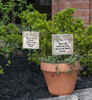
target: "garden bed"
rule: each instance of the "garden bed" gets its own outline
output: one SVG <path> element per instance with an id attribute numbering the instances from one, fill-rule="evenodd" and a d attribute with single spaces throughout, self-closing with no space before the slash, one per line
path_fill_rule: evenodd
<path id="1" fill-rule="evenodd" d="M 26 50 L 22 50 L 23 54 L 22 55 L 18 55 L 17 57 L 12 58 L 12 55 L 9 59 L 2 57 L 4 56 L 0 56 L 0 64 L 3 68 L 4 70 L 4 74 L 2 75 L 0 75 L 0 100 L 36 100 L 45 98 L 56 97 L 56 96 L 50 94 L 47 87 L 42 71 L 40 70 L 40 66 L 39 66 L 34 63 L 31 64 L 27 59 L 27 57 L 28 51 Z M 79 89 L 92 88 L 92 75 L 88 75 L 90 76 L 84 76 L 86 77 L 82 76 L 78 77 L 75 88 L 75 90 Z M 5 65 L 10 58 L 11 62 L 11 65 L 9 66 L 5 66 Z M 32 78 L 33 75 L 33 79 Z M 31 81 L 33 80 L 33 82 Z"/>

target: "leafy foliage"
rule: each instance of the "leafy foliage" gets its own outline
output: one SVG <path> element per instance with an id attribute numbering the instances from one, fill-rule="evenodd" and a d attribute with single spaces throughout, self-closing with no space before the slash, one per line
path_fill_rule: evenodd
<path id="1" fill-rule="evenodd" d="M 17 33 L 20 31 L 18 29 L 14 24 L 10 23 L 6 26 L 7 25 L 0 26 L 1 31 L 0 34 L 0 39 L 4 41 L 1 43 L 3 43 L 7 44 L 3 47 L 0 47 L 0 55 L 1 53 L 4 57 L 7 53 L 8 55 L 7 56 L 8 58 L 13 51 L 15 47 L 15 45 L 20 46 L 22 45 L 22 38 L 21 34 Z"/>
<path id="2" fill-rule="evenodd" d="M 52 34 L 62 34 L 66 33 L 69 34 L 73 34 L 74 38 L 74 53 L 75 55 L 78 51 L 83 57 L 80 62 L 81 62 L 81 63 L 84 67 L 89 66 L 87 69 L 92 71 L 92 68 L 88 65 L 91 61 L 92 59 L 87 60 L 87 57 L 90 58 L 92 54 L 91 47 L 92 49 L 92 35 L 91 37 L 92 29 L 92 25 L 89 25 L 89 26 L 86 32 L 85 28 L 84 21 L 83 22 L 81 18 L 78 18 L 74 23 L 74 17 L 72 15 L 75 11 L 75 9 L 73 8 L 68 8 L 62 11 L 63 12 L 58 12 L 54 15 L 52 20 L 48 20 L 47 22 L 47 16 L 46 14 L 42 14 L 35 10 L 36 11 L 30 12 L 22 12 L 21 16 L 20 16 L 22 20 L 22 23 L 23 27 L 27 27 L 28 25 L 32 27 L 33 31 L 39 31 L 40 33 L 40 46 L 42 49 L 35 51 L 37 50 L 34 50 L 34 54 L 32 54 L 32 61 L 38 64 L 39 65 L 40 63 L 38 57 L 41 58 L 39 57 L 44 57 L 44 54 L 46 57 L 50 57 L 52 54 L 51 49 L 52 51 Z M 52 59 L 50 58 L 48 59 L 52 61 L 50 62 L 52 63 L 56 62 L 56 57 L 54 60 L 53 57 L 54 57 L 53 55 Z M 29 53 L 28 56 L 28 60 L 31 60 L 31 57 Z M 64 32 L 62 32 L 63 26 L 64 28 Z M 48 60 L 44 59 L 44 61 L 48 62 Z M 85 55 L 87 56 L 84 56 Z M 59 56 L 58 57 L 59 59 Z M 53 58 L 53 61 L 52 60 Z"/>
<path id="3" fill-rule="evenodd" d="M 24 11 L 24 4 L 25 4 L 27 3 L 23 1 L 25 0 L 17 0 L 18 4 L 13 1 L 15 0 L 10 0 L 4 4 L 3 4 L 2 0 L 0 0 L 0 11 L 2 15 L 0 19 L 0 40 L 3 40 L 2 44 L 3 42 L 5 45 L 4 47 L 0 47 L 0 54 L 6 57 L 9 57 L 10 56 L 12 52 L 14 52 L 15 47 L 17 46 L 18 49 L 19 47 L 22 48 L 22 36 L 21 32 L 22 33 L 14 23 L 10 23 L 10 15 L 9 15 L 11 11 L 14 15 L 14 20 L 16 20 L 16 18 L 20 16 L 20 12 L 21 14 L 23 10 Z M 26 6 L 26 10 L 25 11 L 29 11 L 34 8 L 32 6 L 31 4 Z M 17 12 L 16 10 L 14 13 L 13 8 L 17 6 L 18 7 Z"/>
<path id="4" fill-rule="evenodd" d="M 82 56 L 77 53 L 77 54 L 68 55 L 64 55 L 64 58 L 66 59 L 63 60 L 61 55 L 54 55 L 46 57 L 44 54 L 44 56 L 39 58 L 40 63 L 41 62 L 48 63 L 57 63 L 56 67 L 57 73 L 58 74 L 61 72 L 59 71 L 58 70 L 58 64 L 60 63 L 64 63 L 68 64 L 68 66 L 72 69 L 69 71 L 64 71 L 67 72 L 69 74 L 71 74 L 72 71 L 75 70 L 76 66 L 77 68 L 76 64 L 79 63 L 80 65 L 80 61 L 78 61 L 82 59 Z M 73 64 L 75 68 L 72 68 L 72 66 Z M 78 70 L 82 70 L 84 69 L 80 69 Z M 73 72 L 74 76 L 75 76 L 75 75 Z"/>
<path id="5" fill-rule="evenodd" d="M 0 24 L 8 24 L 10 21 L 10 12 L 13 13 L 14 17 L 14 23 L 17 17 L 19 17 L 20 13 L 23 11 L 25 6 L 24 5 L 28 2 L 26 2 L 23 0 L 16 0 L 18 3 L 15 3 L 15 0 L 9 0 L 4 4 L 3 4 L 2 0 L 0 0 L 0 11 L 2 15 L 0 20 Z M 28 12 L 30 9 L 34 9 L 32 5 L 33 4 L 30 4 L 26 6 Z M 14 11 L 13 10 L 16 6 L 17 8 L 16 9 L 18 10 Z"/>
<path id="6" fill-rule="evenodd" d="M 9 59 L 6 65 L 5 63 L 5 66 L 10 66 L 11 62 Z"/>
<path id="7" fill-rule="evenodd" d="M 3 47 L 0 47 L 0 55 L 3 55 L 6 59 L 6 57 L 8 58 L 12 53 L 13 58 L 14 56 L 14 55 L 18 53 L 18 49 L 16 48 L 20 48 L 23 49 L 22 46 L 22 33 L 15 24 L 15 21 L 17 17 L 20 17 L 20 13 L 22 13 L 22 11 L 27 11 L 27 12 L 34 9 L 32 5 L 30 4 L 25 7 L 25 10 L 24 7 L 26 3 L 26 2 L 23 1 L 25 0 L 16 0 L 18 3 L 15 3 L 15 0 L 8 0 L 6 3 L 3 3 L 2 0 L 0 0 L 0 14 L 3 16 L 0 16 L 0 40 L 4 40 L 1 42 L 5 44 L 4 45 Z M 13 13 L 14 17 L 14 22 L 12 23 L 11 24 L 10 13 Z M 17 10 L 15 11 L 13 10 L 15 6 L 16 8 L 17 6 Z M 10 60 L 7 65 L 6 63 L 6 66 L 9 66 L 10 64 Z M 3 73 L 2 71 L 3 71 L 1 68 L 0 72 Z"/>
<path id="8" fill-rule="evenodd" d="M 65 33 L 61 32 L 64 26 L 65 32 L 66 33 L 70 34 L 70 33 L 74 35 L 75 44 L 74 46 L 76 47 L 74 47 L 77 52 L 76 48 L 77 50 L 78 46 L 78 42 L 76 38 L 76 37 L 80 39 L 79 36 L 83 38 L 82 36 L 84 35 L 81 35 L 80 34 L 80 30 L 81 32 L 81 34 L 84 34 L 85 33 L 85 29 L 84 22 L 79 19 L 76 20 L 76 23 L 74 23 L 74 19 L 71 14 L 73 14 L 75 10 L 74 8 L 68 8 L 66 9 L 61 12 L 57 12 L 53 18 L 51 22 L 51 20 L 47 21 L 46 18 L 47 20 L 47 15 L 45 14 L 41 14 L 37 11 L 36 10 L 32 12 L 27 13 L 24 11 L 21 15 L 22 23 L 23 27 L 26 27 L 28 25 L 32 26 L 32 29 L 35 30 L 39 31 L 40 33 L 40 45 L 42 49 L 37 51 L 35 49 L 34 51 L 33 58 L 34 60 L 33 61 L 38 63 L 36 64 L 40 64 L 37 62 L 40 62 L 36 59 L 38 59 L 38 55 L 40 57 L 44 56 L 44 53 L 47 57 L 48 56 L 52 55 L 51 51 L 52 49 L 52 44 L 51 37 L 52 39 L 52 34 L 63 34 Z M 30 58 L 30 53 L 29 56 Z"/>
<path id="9" fill-rule="evenodd" d="M 2 66 L 0 66 L 0 74 L 4 74 Z"/>

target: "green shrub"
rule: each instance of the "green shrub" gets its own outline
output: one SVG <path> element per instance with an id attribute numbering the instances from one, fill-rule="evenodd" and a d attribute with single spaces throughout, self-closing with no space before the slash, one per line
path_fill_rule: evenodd
<path id="1" fill-rule="evenodd" d="M 92 25 L 89 26 L 86 32 L 85 28 L 84 21 L 83 22 L 81 18 L 78 18 L 74 23 L 74 17 L 72 15 L 75 11 L 75 9 L 73 8 L 68 8 L 62 11 L 63 12 L 58 12 L 54 15 L 52 20 L 47 21 L 47 16 L 46 14 L 42 14 L 35 10 L 36 11 L 30 12 L 22 12 L 21 16 L 20 16 L 22 20 L 21 19 L 23 27 L 32 26 L 32 29 L 35 31 L 39 31 L 40 33 L 40 47 L 43 49 L 38 50 L 34 50 L 34 54 L 32 54 L 32 61 L 38 64 L 39 65 L 40 63 L 38 59 L 38 57 L 43 57 L 44 53 L 46 56 L 47 57 L 52 55 L 52 41 L 51 37 L 52 39 L 52 34 L 65 34 L 63 33 L 69 34 L 73 34 L 74 38 L 74 53 L 80 52 L 79 53 L 84 57 L 81 59 L 81 63 L 86 69 L 86 66 L 88 71 L 89 69 L 92 73 L 92 67 L 88 65 L 91 61 L 92 63 L 92 59 L 90 59 L 92 54 L 91 47 L 92 49 L 92 34 L 91 36 L 92 32 Z M 29 55 L 31 55 L 29 52 L 28 57 L 30 58 L 28 58 L 31 62 L 31 56 Z M 64 28 L 64 32 L 62 32 L 63 26 Z M 89 60 L 87 59 L 88 57 L 89 59 Z M 88 66 L 90 67 L 87 67 Z"/>
<path id="2" fill-rule="evenodd" d="M 0 0 L 0 11 L 2 15 L 0 19 L 0 40 L 3 40 L 2 44 L 3 43 L 5 43 L 5 46 L 4 47 L 0 47 L 0 54 L 6 57 L 8 57 L 13 53 L 16 46 L 17 46 L 18 49 L 18 47 L 22 48 L 22 32 L 17 28 L 19 27 L 16 27 L 15 23 L 14 23 L 10 23 L 10 15 L 9 15 L 11 11 L 14 15 L 14 22 L 15 22 L 16 18 L 19 17 L 21 12 L 24 11 L 24 5 L 27 3 L 23 1 L 25 0 L 17 0 L 18 2 L 18 4 L 13 1 L 15 0 L 10 0 L 4 4 L 3 4 L 2 0 Z M 32 5 L 30 4 L 31 5 L 26 5 L 26 7 L 25 11 L 30 11 L 30 9 L 34 9 Z M 17 6 L 18 10 L 17 8 L 17 11 L 14 12 L 13 9 L 15 7 Z"/>
<path id="3" fill-rule="evenodd" d="M 65 34 L 62 31 L 62 30 L 64 26 L 65 33 L 69 34 L 73 34 L 74 36 L 74 45 L 75 51 L 73 52 L 76 52 L 81 45 L 78 45 L 78 41 L 79 42 L 83 39 L 84 39 L 85 28 L 84 23 L 80 18 L 76 20 L 76 23 L 74 23 L 74 18 L 72 16 L 73 12 L 74 14 L 75 9 L 73 8 L 68 8 L 66 9 L 61 12 L 57 12 L 53 18 L 51 22 L 51 20 L 47 21 L 46 18 L 47 20 L 47 15 L 45 14 L 41 14 L 37 11 L 36 10 L 32 12 L 27 13 L 23 12 L 23 14 L 21 14 L 22 23 L 23 27 L 26 27 L 28 25 L 32 26 L 32 29 L 40 32 L 40 45 L 42 49 L 37 51 L 35 50 L 34 49 L 33 60 L 35 63 L 36 61 L 38 65 L 39 64 L 38 57 L 39 55 L 39 57 L 44 55 L 45 54 L 47 56 L 53 55 L 52 54 L 51 50 L 52 46 L 52 34 Z M 29 60 L 30 58 L 30 53 L 29 55 Z"/>
<path id="4" fill-rule="evenodd" d="M 0 55 L 3 55 L 6 59 L 6 57 L 8 58 L 12 53 L 12 56 L 16 55 L 18 53 L 17 49 L 18 50 L 17 48 L 21 47 L 19 48 L 23 49 L 22 46 L 22 33 L 18 28 L 17 26 L 16 28 L 15 21 L 17 17 L 19 17 L 21 12 L 24 11 L 24 6 L 26 2 L 23 1 L 25 0 L 15 0 L 18 1 L 18 4 L 13 2 L 15 1 L 13 0 L 8 0 L 4 5 L 2 1 L 3 0 L 0 0 L 0 14 L 3 16 L 0 16 L 0 40 L 3 40 L 2 44 L 3 43 L 6 45 L 2 47 L 0 47 Z M 26 5 L 26 7 L 25 11 L 31 11 L 29 10 L 34 9 L 32 5 L 30 4 L 31 5 Z M 14 21 L 15 22 L 11 23 L 10 15 L 11 11 L 14 15 Z M 0 65 L 0 74 L 1 74 L 5 73 L 3 71 L 3 69 Z M 17 6 L 17 11 L 14 12 L 13 9 L 15 7 Z M 10 61 L 8 61 L 8 64 L 5 65 L 8 66 L 10 65 Z"/>

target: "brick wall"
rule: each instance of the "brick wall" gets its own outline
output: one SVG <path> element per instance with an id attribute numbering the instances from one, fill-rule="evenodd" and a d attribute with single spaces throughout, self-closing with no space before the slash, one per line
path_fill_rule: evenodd
<path id="1" fill-rule="evenodd" d="M 75 13 L 73 15 L 76 21 L 77 18 L 83 18 L 81 19 L 85 22 L 85 26 L 87 26 L 91 23 L 89 22 L 92 21 L 92 0 L 52 0 L 52 15 L 53 17 L 54 13 L 59 12 L 63 10 L 68 7 L 72 7 L 76 9 Z"/>
<path id="2" fill-rule="evenodd" d="M 92 0 L 90 0 L 89 8 L 90 16 L 89 14 L 89 19 L 92 23 Z"/>

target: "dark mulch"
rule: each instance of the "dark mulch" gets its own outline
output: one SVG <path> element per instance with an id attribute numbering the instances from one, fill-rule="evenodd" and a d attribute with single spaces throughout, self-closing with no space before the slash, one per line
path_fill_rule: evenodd
<path id="1" fill-rule="evenodd" d="M 44 77 L 41 70 L 40 71 L 40 66 L 38 66 L 34 63 L 33 62 L 31 66 L 31 63 L 27 60 L 27 56 L 28 52 L 29 51 L 25 50 L 21 52 L 23 52 L 23 55 L 19 55 L 19 56 L 12 58 L 13 57 L 8 58 L 11 60 L 11 66 L 5 66 L 6 62 L 7 64 L 8 59 L 3 57 L 4 56 L 0 56 L 0 64 L 3 68 L 4 70 L 4 74 L 2 75 L 0 75 L 0 100 L 36 100 L 45 98 L 56 97 L 56 96 L 50 94 L 46 85 L 46 83 L 44 79 Z M 75 88 L 75 90 L 79 89 L 92 88 L 92 75 L 84 77 L 82 76 L 78 79 L 77 80 Z M 32 80 L 32 75 L 33 77 L 33 83 Z"/>

